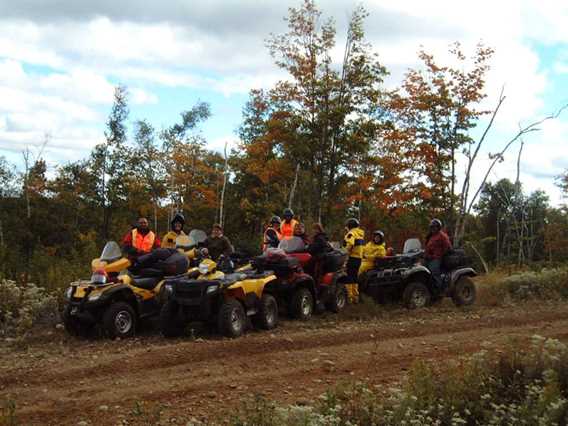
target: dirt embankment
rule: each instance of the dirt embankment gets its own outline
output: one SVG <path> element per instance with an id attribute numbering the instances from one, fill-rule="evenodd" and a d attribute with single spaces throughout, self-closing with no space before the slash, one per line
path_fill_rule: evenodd
<path id="1" fill-rule="evenodd" d="M 164 421 L 184 424 L 192 418 L 203 420 L 229 413 L 257 394 L 282 403 L 308 403 L 337 383 L 358 380 L 381 386 L 398 381 L 415 360 L 420 359 L 438 363 L 470 354 L 484 346 L 500 346 L 515 338 L 526 338 L 536 334 L 564 339 L 568 337 L 568 305 L 531 305 L 502 308 L 476 307 L 466 311 L 446 306 L 415 312 L 394 309 L 378 318 L 365 320 L 345 319 L 355 317 L 360 306 L 349 307 L 345 316 L 324 316 L 307 323 L 283 321 L 275 332 L 251 332 L 241 339 L 230 340 L 208 335 L 196 340 L 182 339 L 167 341 L 151 331 L 135 339 L 120 341 L 79 341 L 66 337 L 61 330 L 43 336 L 45 341 L 33 343 L 25 352 L 3 347 L 0 351 L 0 401 L 15 400 L 17 418 L 23 424 L 141 424 L 154 422 L 159 417 Z"/>

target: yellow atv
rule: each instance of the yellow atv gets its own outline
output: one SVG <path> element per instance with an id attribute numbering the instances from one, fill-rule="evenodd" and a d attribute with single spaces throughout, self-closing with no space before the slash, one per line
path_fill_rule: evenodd
<path id="1" fill-rule="evenodd" d="M 92 279 L 73 282 L 65 292 L 66 304 L 63 311 L 63 321 L 65 328 L 71 335 L 87 337 L 98 325 L 104 334 L 111 338 L 132 336 L 135 332 L 138 320 L 158 315 L 164 298 L 162 290 L 165 277 L 182 276 L 188 272 L 189 259 L 195 256 L 195 250 L 190 247 L 197 245 L 197 241 L 183 236 L 178 243 L 179 250 L 169 249 L 158 249 L 147 255 L 139 257 L 134 264 L 127 258 L 123 257 L 119 245 L 113 241 L 106 243 L 100 258 L 92 260 Z"/>
<path id="2" fill-rule="evenodd" d="M 164 289 L 167 299 L 162 307 L 160 315 L 160 325 L 162 334 L 166 337 L 176 337 L 182 335 L 187 324 L 191 321 L 197 321 L 215 323 L 220 333 L 228 337 L 237 337 L 243 334 L 247 326 L 249 316 L 255 326 L 262 329 L 271 329 L 276 327 L 278 323 L 278 306 L 275 298 L 265 291 L 266 287 L 277 278 L 270 272 L 259 273 L 251 269 L 228 273 L 232 268 L 225 265 L 228 259 L 220 259 L 219 265 L 210 259 L 205 259 L 199 265 L 200 276 L 196 278 L 180 277 L 165 280 Z"/>

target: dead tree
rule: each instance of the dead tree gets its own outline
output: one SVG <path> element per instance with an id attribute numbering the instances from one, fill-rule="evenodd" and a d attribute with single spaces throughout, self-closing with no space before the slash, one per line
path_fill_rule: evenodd
<path id="1" fill-rule="evenodd" d="M 489 157 L 492 160 L 481 182 L 470 199 L 469 195 L 471 189 L 471 174 L 482 147 L 498 113 L 502 105 L 506 98 L 502 88 L 496 108 L 494 109 L 490 119 L 481 137 L 477 143 L 470 145 L 466 153 L 467 162 L 466 171 L 459 200 L 459 210 L 454 233 L 454 244 L 458 246 L 461 242 L 465 233 L 465 227 L 467 219 L 491 172 L 497 163 L 503 161 L 505 154 L 514 143 L 525 134 L 541 130 L 537 127 L 546 121 L 557 118 L 568 105 L 565 105 L 554 113 L 547 116 L 524 127 L 521 127 L 517 133 L 512 137 L 498 153 L 490 154 Z"/>
<path id="2" fill-rule="evenodd" d="M 224 201 L 227 181 L 228 171 L 228 165 L 227 146 L 227 142 L 225 142 L 224 149 L 224 160 L 223 179 L 223 183 L 221 193 L 219 211 L 219 222 L 222 228 L 223 227 L 224 221 Z"/>

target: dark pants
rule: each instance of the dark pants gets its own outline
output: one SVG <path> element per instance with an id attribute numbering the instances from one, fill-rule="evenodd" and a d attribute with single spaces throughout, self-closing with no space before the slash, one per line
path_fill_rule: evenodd
<path id="1" fill-rule="evenodd" d="M 429 269 L 432 275 L 433 281 L 434 279 L 434 284 L 437 290 L 440 291 L 442 290 L 441 266 L 441 259 L 430 259 L 426 261 L 425 266 Z"/>
<path id="2" fill-rule="evenodd" d="M 346 272 L 350 283 L 357 283 L 358 272 L 361 264 L 361 259 L 359 258 L 349 257 L 346 267 Z"/>

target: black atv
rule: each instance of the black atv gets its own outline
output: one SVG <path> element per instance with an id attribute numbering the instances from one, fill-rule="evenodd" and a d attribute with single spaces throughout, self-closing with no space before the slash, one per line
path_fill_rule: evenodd
<path id="1" fill-rule="evenodd" d="M 476 297 L 476 288 L 471 278 L 477 275 L 476 271 L 468 265 L 468 261 L 462 249 L 454 249 L 447 253 L 442 262 L 442 289 L 437 288 L 431 273 L 421 262 L 423 252 L 419 239 L 410 239 L 405 242 L 402 254 L 375 259 L 375 268 L 360 277 L 360 289 L 380 303 L 385 303 L 389 301 L 402 301 L 405 306 L 410 309 L 422 308 L 440 300 L 444 297 L 451 297 L 456 306 L 464 306 L 474 304 Z"/>
<path id="2" fill-rule="evenodd" d="M 166 337 L 174 337 L 181 336 L 189 322 L 199 321 L 216 325 L 219 332 L 228 337 L 237 337 L 243 334 L 248 322 L 247 318 L 251 317 L 253 325 L 263 329 L 272 329 L 278 325 L 278 306 L 275 298 L 265 291 L 265 287 L 277 278 L 270 272 L 260 273 L 252 269 L 234 272 L 234 263 L 227 258 L 221 258 L 218 263 L 206 258 L 199 264 L 198 273 L 166 280 L 164 287 L 167 297 L 160 314 L 160 325 L 162 334 Z"/>

